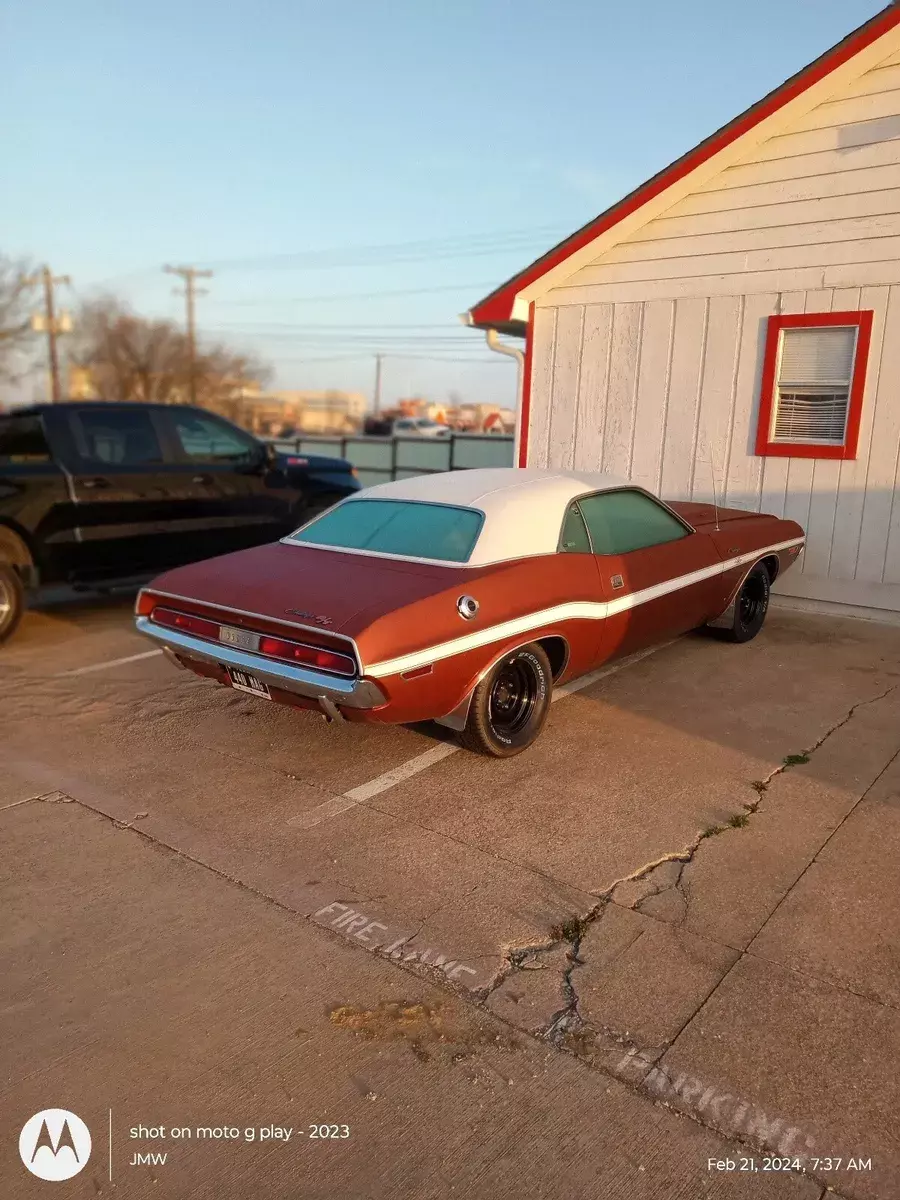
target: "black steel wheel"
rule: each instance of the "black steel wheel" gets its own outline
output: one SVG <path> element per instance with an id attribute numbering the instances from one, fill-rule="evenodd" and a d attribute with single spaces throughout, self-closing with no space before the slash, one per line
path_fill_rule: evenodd
<path id="1" fill-rule="evenodd" d="M 25 608 L 25 595 L 22 581 L 16 569 L 12 565 L 0 562 L 0 644 L 11 636 L 20 620 Z"/>
<path id="2" fill-rule="evenodd" d="M 463 745 L 473 751 L 497 757 L 510 757 L 527 748 L 539 735 L 547 716 L 553 686 L 552 671 L 546 654 L 540 645 L 530 644 L 508 654 L 496 664 L 476 688 L 472 698 L 466 728 L 459 737 Z"/>
<path id="3" fill-rule="evenodd" d="M 769 604 L 771 584 L 768 572 L 763 564 L 758 564 L 746 577 L 735 600 L 732 625 L 722 631 L 725 639 L 737 643 L 748 642 L 758 634 L 764 624 Z"/>

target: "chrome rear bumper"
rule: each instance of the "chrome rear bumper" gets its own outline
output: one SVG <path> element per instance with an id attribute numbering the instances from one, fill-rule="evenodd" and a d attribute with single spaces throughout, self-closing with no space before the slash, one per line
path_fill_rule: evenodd
<path id="1" fill-rule="evenodd" d="M 375 708 L 385 703 L 387 699 L 374 682 L 366 679 L 340 677 L 278 661 L 224 644 L 210 642 L 154 623 L 145 616 L 137 616 L 136 629 L 175 656 L 196 660 L 216 666 L 235 667 L 248 672 L 269 685 L 317 702 L 326 714 L 332 716 L 334 706 L 361 709 Z"/>

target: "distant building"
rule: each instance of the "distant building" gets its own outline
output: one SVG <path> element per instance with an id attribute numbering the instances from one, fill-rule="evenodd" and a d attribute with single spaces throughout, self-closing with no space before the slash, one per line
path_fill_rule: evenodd
<path id="1" fill-rule="evenodd" d="M 322 412 L 331 414 L 338 413 L 361 422 L 368 405 L 367 397 L 361 393 L 353 393 L 332 389 L 324 391 L 302 391 L 280 390 L 267 393 L 268 397 L 292 406 L 302 408 L 309 413 Z"/>
<path id="2" fill-rule="evenodd" d="M 247 411 L 248 428 L 265 436 L 276 436 L 288 429 L 305 434 L 339 434 L 356 432 L 362 425 L 367 405 L 366 397 L 360 393 L 350 393 L 337 390 L 321 391 L 279 391 L 260 394 Z"/>

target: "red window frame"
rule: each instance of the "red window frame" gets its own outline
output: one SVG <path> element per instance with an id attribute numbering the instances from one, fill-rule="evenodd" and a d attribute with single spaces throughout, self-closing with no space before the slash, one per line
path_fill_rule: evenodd
<path id="1" fill-rule="evenodd" d="M 874 314 L 872 310 L 771 316 L 768 320 L 761 390 L 755 455 L 789 457 L 851 460 L 856 458 L 862 407 Z M 777 382 L 778 356 L 781 331 L 788 328 L 828 327 L 829 326 L 856 326 L 858 330 L 852 380 L 850 385 L 846 431 L 843 445 L 775 442 L 769 440 Z"/>

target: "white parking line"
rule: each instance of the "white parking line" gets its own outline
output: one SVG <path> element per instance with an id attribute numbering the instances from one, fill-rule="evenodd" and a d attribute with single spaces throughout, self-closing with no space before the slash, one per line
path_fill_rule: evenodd
<path id="1" fill-rule="evenodd" d="M 164 653 L 160 648 L 104 662 L 74 669 L 60 673 L 57 677 L 77 676 L 107 669 L 156 656 Z"/>
<path id="2" fill-rule="evenodd" d="M 289 826 L 300 828 L 311 828 L 332 817 L 336 816 L 401 783 L 461 749 L 458 744 L 441 743 L 375 778 L 325 802 L 288 821 Z M 671 642 L 652 647 L 623 659 L 609 666 L 580 677 L 568 684 L 554 690 L 551 702 L 583 689 L 636 663 L 671 644 Z"/>
<path id="3" fill-rule="evenodd" d="M 442 743 L 401 764 L 370 781 L 329 800 L 288 822 L 291 826 L 309 828 L 360 804 L 402 782 L 460 749 L 456 744 Z"/>

